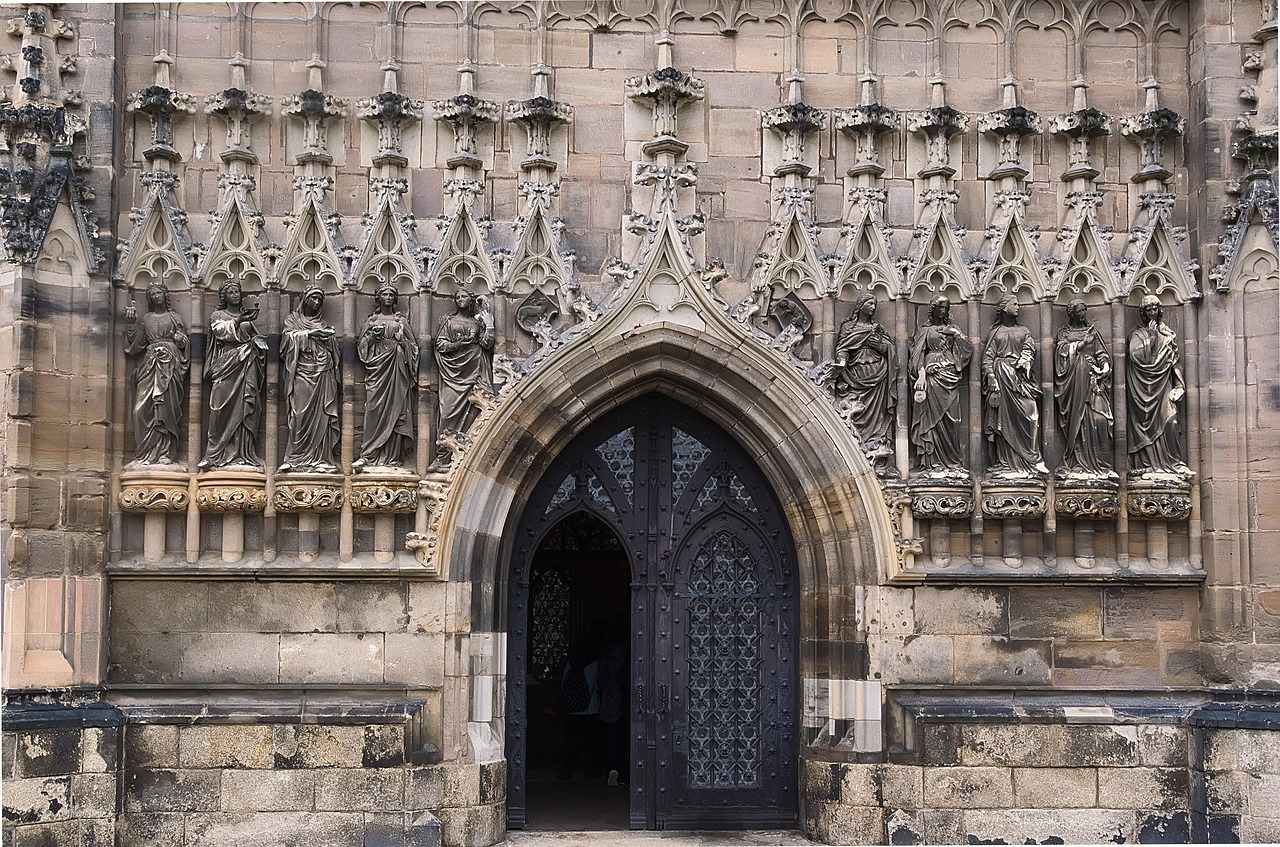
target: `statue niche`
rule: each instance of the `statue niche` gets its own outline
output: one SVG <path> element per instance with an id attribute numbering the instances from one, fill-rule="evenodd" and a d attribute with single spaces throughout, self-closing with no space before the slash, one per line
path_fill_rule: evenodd
<path id="1" fill-rule="evenodd" d="M 987 478 L 996 481 L 1033 479 L 1048 473 L 1041 456 L 1039 403 L 1042 393 L 1036 380 L 1033 367 L 1035 348 L 1029 329 L 1017 322 L 1020 307 L 1015 296 L 1002 297 L 998 308 L 997 321 L 986 338 L 982 359 L 982 378 L 984 397 L 984 434 L 989 446 L 990 460 Z"/>
<path id="2" fill-rule="evenodd" d="M 873 321 L 878 306 L 875 296 L 865 292 L 857 300 L 849 317 L 841 324 L 836 341 L 835 358 L 821 367 L 818 373 L 819 382 L 840 401 L 845 418 L 856 428 L 863 450 L 870 459 L 877 475 L 883 478 L 897 477 L 898 473 L 894 460 L 895 417 L 899 376 L 896 347 L 893 340 L 880 324 Z"/>
<path id="3" fill-rule="evenodd" d="M 360 457 L 352 465 L 357 470 L 372 467 L 401 468 L 414 440 L 414 402 L 419 352 L 419 347 L 406 315 L 397 309 L 398 294 L 393 284 L 382 283 L 375 294 L 376 306 L 365 322 L 357 342 L 357 353 L 365 368 L 366 399 L 362 449 Z"/>
<path id="4" fill-rule="evenodd" d="M 262 463 L 258 450 L 258 435 L 263 413 L 263 393 L 265 370 L 266 342 L 256 329 L 254 322 L 260 312 L 255 304 L 244 308 L 241 284 L 233 280 L 224 284 L 219 291 L 219 308 L 211 315 L 209 325 L 209 351 L 205 376 L 211 382 L 209 430 L 205 454 L 197 466 L 201 471 L 230 467 L 261 469 Z"/>
<path id="5" fill-rule="evenodd" d="M 335 327 L 324 322 L 321 313 L 325 297 L 323 289 L 312 283 L 306 289 L 298 307 L 286 317 L 281 338 L 281 348 L 288 427 L 287 447 L 280 468 L 281 472 L 335 473 L 339 470 L 332 459 L 340 437 L 339 408 L 340 387 L 339 370 L 339 350 Z"/>
<path id="6" fill-rule="evenodd" d="M 139 317 L 132 300 L 124 312 L 126 353 L 142 356 L 133 373 L 134 400 L 132 409 L 135 438 L 135 458 L 132 466 L 175 465 L 186 389 L 186 378 L 189 367 L 188 337 L 182 320 L 169 304 L 169 292 L 163 282 L 155 281 L 146 287 L 148 311 Z"/>

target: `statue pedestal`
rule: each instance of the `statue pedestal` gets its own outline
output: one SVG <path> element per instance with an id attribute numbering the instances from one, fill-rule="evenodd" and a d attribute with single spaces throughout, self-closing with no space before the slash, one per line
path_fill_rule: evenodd
<path id="1" fill-rule="evenodd" d="M 276 477 L 272 502 L 277 512 L 286 513 L 312 512 L 316 513 L 340 511 L 343 501 L 344 477 L 338 474 L 298 472 L 281 474 Z"/>
<path id="2" fill-rule="evenodd" d="M 1190 517 L 1192 504 L 1190 484 L 1183 480 L 1165 478 L 1165 475 L 1150 475 L 1130 480 L 1126 500 L 1126 509 L 1130 519 L 1158 521 L 1183 521 Z"/>
<path id="3" fill-rule="evenodd" d="M 415 472 L 406 469 L 374 467 L 366 469 L 351 478 L 352 508 L 354 512 L 381 514 L 412 513 L 417 511 L 419 481 Z"/>
<path id="4" fill-rule="evenodd" d="M 145 466 L 128 469 L 121 473 L 118 501 L 124 512 L 145 512 L 143 551 L 143 560 L 152 563 L 161 561 L 166 556 L 166 514 L 187 512 L 190 502 L 190 475 L 175 466 Z"/>
<path id="5" fill-rule="evenodd" d="M 1032 479 L 1015 481 L 994 480 L 982 484 L 982 511 L 985 516 L 1010 520 L 1038 519 L 1044 516 L 1047 510 L 1047 496 L 1044 482 Z"/>
<path id="6" fill-rule="evenodd" d="M 175 465 L 171 466 L 144 466 L 126 470 L 121 474 L 118 501 L 123 510 L 129 512 L 161 512 L 176 513 L 185 512 L 189 505 L 189 489 L 190 475 Z"/>
<path id="7" fill-rule="evenodd" d="M 975 507 L 972 487 L 970 483 L 958 479 L 954 481 L 925 480 L 909 484 L 908 489 L 911 499 L 911 509 L 913 516 L 919 519 L 963 519 L 972 516 Z"/>
<path id="8" fill-rule="evenodd" d="M 202 513 L 225 513 L 262 512 L 267 504 L 265 472 L 256 470 L 216 470 L 197 475 L 197 506 Z"/>
<path id="9" fill-rule="evenodd" d="M 1057 515 L 1062 518 L 1081 520 L 1113 520 L 1119 515 L 1118 483 L 1113 480 L 1098 480 L 1062 481 L 1055 484 L 1054 501 L 1054 508 Z"/>

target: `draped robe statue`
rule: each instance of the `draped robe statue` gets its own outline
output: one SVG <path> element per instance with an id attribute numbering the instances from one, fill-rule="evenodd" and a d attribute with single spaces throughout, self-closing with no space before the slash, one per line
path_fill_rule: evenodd
<path id="1" fill-rule="evenodd" d="M 340 388 L 339 371 L 340 353 L 334 327 L 325 323 L 321 315 L 325 295 L 318 286 L 312 285 L 306 289 L 300 306 L 286 317 L 281 338 L 281 350 L 288 423 L 288 440 L 280 472 L 301 472 L 336 473 L 338 469 L 334 461 L 334 452 L 340 437 L 339 408 Z"/>
<path id="2" fill-rule="evenodd" d="M 464 434 L 474 419 L 475 409 L 469 398 L 474 388 L 493 393 L 492 353 L 496 336 L 491 314 L 477 309 L 477 297 L 468 290 L 461 288 L 454 295 L 455 313 L 441 321 L 434 340 L 435 357 L 440 375 L 437 442 L 448 441 L 450 436 Z M 452 450 L 442 445 L 433 466 L 439 469 L 451 461 Z"/>
<path id="3" fill-rule="evenodd" d="M 835 360 L 823 368 L 821 380 L 834 395 L 852 399 L 848 418 L 858 431 L 863 448 L 868 454 L 878 475 L 885 477 L 898 475 L 893 462 L 898 375 L 897 353 L 894 341 L 882 327 L 873 321 L 877 304 L 873 294 L 862 294 L 856 302 L 852 314 L 841 326 L 836 341 Z"/>
<path id="4" fill-rule="evenodd" d="M 1162 307 L 1157 297 L 1149 295 L 1142 299 L 1140 308 L 1141 324 L 1128 338 L 1127 381 L 1130 473 L 1139 477 L 1149 473 L 1169 474 L 1185 479 L 1194 475 L 1182 459 L 1180 441 L 1181 436 L 1177 405 L 1185 395 L 1185 384 L 1175 332 L 1162 319 Z"/>
<path id="5" fill-rule="evenodd" d="M 909 432 L 914 450 L 913 467 L 926 475 L 949 477 L 967 477 L 961 441 L 961 415 L 960 388 L 973 354 L 973 346 L 950 321 L 950 304 L 945 296 L 940 296 L 931 303 L 929 323 L 920 327 L 913 336 L 909 350 L 909 366 L 914 402 Z"/>
<path id="6" fill-rule="evenodd" d="M 357 468 L 372 466 L 401 466 L 414 440 L 414 400 L 417 378 L 419 347 L 407 317 L 396 309 L 398 296 L 394 286 L 384 285 L 375 294 L 377 305 L 364 324 L 357 342 L 357 353 L 365 368 L 366 395 L 363 440 L 360 458 L 352 465 Z"/>
<path id="7" fill-rule="evenodd" d="M 1074 299 L 1067 306 L 1068 324 L 1059 331 L 1054 344 L 1054 391 L 1064 451 L 1057 477 L 1115 478 L 1116 474 L 1112 468 L 1113 430 L 1114 421 L 1110 397 L 1112 373 L 1112 362 L 1104 340 L 1097 328 L 1086 322 L 1086 308 L 1083 300 Z"/>
<path id="8" fill-rule="evenodd" d="M 987 336 L 982 357 L 982 377 L 985 400 L 984 434 L 990 447 L 989 475 L 994 478 L 1026 478 L 1048 473 L 1041 455 L 1039 404 L 1042 393 L 1034 375 L 1035 346 L 1028 328 L 1017 323 L 1019 305 L 1015 297 L 1007 296 L 1000 302 L 996 324 Z"/>
<path id="9" fill-rule="evenodd" d="M 132 302 L 125 311 L 125 341 L 127 354 L 142 356 L 133 373 L 134 400 L 132 411 L 135 439 L 135 465 L 176 465 L 189 362 L 188 339 L 183 321 L 169 305 L 168 291 L 164 283 L 156 282 L 147 287 L 148 312 L 139 317 Z"/>
<path id="10" fill-rule="evenodd" d="M 219 291 L 219 309 L 212 313 L 209 323 L 209 349 L 204 376 L 211 382 L 209 427 L 206 451 L 198 467 L 203 470 L 229 466 L 261 467 L 262 461 L 258 452 L 258 434 L 263 414 L 263 395 L 266 344 L 253 323 L 259 312 L 256 308 L 242 309 L 243 294 L 240 284 L 230 280 Z"/>

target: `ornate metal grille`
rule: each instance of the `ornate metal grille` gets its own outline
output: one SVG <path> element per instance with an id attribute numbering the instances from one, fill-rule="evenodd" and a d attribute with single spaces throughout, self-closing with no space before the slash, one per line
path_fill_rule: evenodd
<path id="1" fill-rule="evenodd" d="M 728 532 L 720 532 L 705 540 L 691 562 L 688 583 L 688 704 L 689 732 L 688 781 L 692 788 L 752 788 L 759 785 L 761 757 L 760 615 L 762 603 L 756 565 L 747 547 Z"/>
<path id="2" fill-rule="evenodd" d="M 628 428 L 613 436 L 595 449 L 617 480 L 629 503 L 633 495 L 634 479 L 634 428 Z"/>
<path id="3" fill-rule="evenodd" d="M 552 679 L 567 660 L 570 601 L 570 589 L 564 572 L 558 569 L 549 569 L 540 572 L 531 589 L 531 619 L 534 623 L 530 636 L 533 673 L 543 680 Z"/>
<path id="4" fill-rule="evenodd" d="M 698 469 L 710 454 L 710 450 L 695 438 L 676 427 L 672 428 L 672 503 L 678 502 Z"/>

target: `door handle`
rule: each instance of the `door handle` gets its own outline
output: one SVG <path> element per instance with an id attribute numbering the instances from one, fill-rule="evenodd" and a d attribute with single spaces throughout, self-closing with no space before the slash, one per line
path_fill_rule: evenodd
<path id="1" fill-rule="evenodd" d="M 663 684 L 659 686 L 659 713 L 664 714 L 669 711 L 670 702 L 668 685 Z"/>

